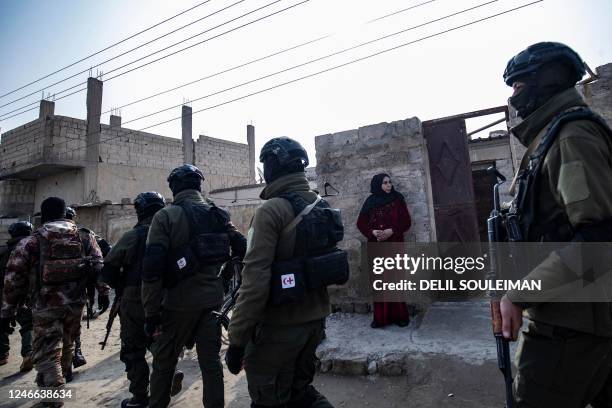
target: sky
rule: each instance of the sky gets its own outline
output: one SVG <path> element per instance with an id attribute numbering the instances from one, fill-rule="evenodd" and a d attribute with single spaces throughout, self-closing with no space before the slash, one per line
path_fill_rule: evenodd
<path id="1" fill-rule="evenodd" d="M 195 113 L 193 117 L 193 133 L 246 143 L 246 124 L 255 125 L 257 152 L 268 139 L 285 135 L 299 140 L 309 152 L 312 164 L 316 163 L 314 143 L 316 136 L 378 123 L 415 117 L 426 120 L 505 104 L 511 92 L 501 78 L 508 59 L 529 45 L 541 41 L 560 41 L 574 48 L 592 69 L 612 61 L 612 2 L 608 0 L 544 0 L 518 10 L 441 34 L 435 34 L 533 2 L 529 0 L 230 0 L 189 1 L 135 0 L 79 1 L 5 0 L 0 1 L 0 96 L 10 92 L 186 10 L 193 9 L 109 49 L 0 99 L 0 126 L 3 133 L 37 118 L 41 94 L 58 98 L 80 88 L 91 72 L 104 80 L 103 112 L 119 107 L 124 127 L 180 138 L 180 104 L 189 103 Z M 86 118 L 85 91 L 56 101 L 55 115 Z M 323 39 L 130 106 L 126 104 L 327 35 Z M 115 78 L 111 77 L 206 39 L 200 44 Z M 403 32 L 327 58 L 318 58 L 403 30 Z M 492 116 L 468 122 L 468 131 L 499 118 Z M 10 111 L 30 105 L 36 109 L 8 119 Z M 333 67 L 396 47 L 396 49 L 341 67 Z M 281 86 L 275 86 L 325 70 L 320 74 Z M 108 123 L 110 113 L 104 113 L 101 123 Z M 166 109 L 144 119 L 134 119 Z M 179 45 L 172 45 L 193 36 Z"/>

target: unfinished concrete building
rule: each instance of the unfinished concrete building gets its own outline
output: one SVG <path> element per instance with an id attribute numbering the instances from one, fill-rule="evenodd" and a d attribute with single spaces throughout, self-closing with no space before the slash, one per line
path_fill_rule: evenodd
<path id="1" fill-rule="evenodd" d="M 114 241 L 134 220 L 131 200 L 141 191 L 155 190 L 167 197 L 172 196 L 166 181 L 170 169 L 185 163 L 191 163 L 200 167 L 206 174 L 205 190 L 255 183 L 255 143 L 253 126 L 247 126 L 247 144 L 238 143 L 201 135 L 195 142 L 192 138 L 191 107 L 182 106 L 182 139 L 171 138 L 121 127 L 121 116 L 111 116 L 109 125 L 100 123 L 103 82 L 89 77 L 87 93 L 87 120 L 55 115 L 54 102 L 43 100 L 40 104 L 40 111 L 37 119 L 2 134 L 0 141 L 0 216 L 5 227 L 18 218 L 28 218 L 39 209 L 41 201 L 50 196 L 63 197 L 68 204 L 77 206 L 81 222 Z M 131 215 L 129 220 L 120 220 Z"/>

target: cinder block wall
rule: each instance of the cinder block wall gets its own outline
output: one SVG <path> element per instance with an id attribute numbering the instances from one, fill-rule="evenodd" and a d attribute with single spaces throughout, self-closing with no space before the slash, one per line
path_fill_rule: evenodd
<path id="1" fill-rule="evenodd" d="M 19 127 L 8 131 L 2 134 L 0 140 L 0 170 L 9 170 L 42 158 L 43 150 L 43 141 L 45 121 L 38 119 Z"/>
<path id="2" fill-rule="evenodd" d="M 251 183 L 251 173 L 249 169 L 249 146 L 245 144 L 228 141 L 200 135 L 195 145 L 195 165 L 202 169 L 206 177 L 205 186 L 206 191 L 210 191 L 214 189 L 235 186 L 245 185 Z"/>
<path id="3" fill-rule="evenodd" d="M 332 207 L 341 209 L 345 228 L 345 237 L 341 246 L 348 251 L 351 277 L 348 283 L 341 287 L 330 288 L 330 295 L 335 308 L 349 312 L 368 312 L 371 301 L 371 290 L 368 273 L 361 270 L 361 246 L 366 240 L 357 229 L 356 221 L 363 202 L 369 194 L 371 177 L 378 173 L 389 173 L 397 190 L 405 196 L 412 218 L 412 227 L 405 236 L 406 241 L 428 242 L 432 240 L 431 218 L 433 214 L 429 191 L 429 173 L 421 123 L 417 117 L 405 120 L 361 127 L 357 129 L 315 137 L 317 161 L 317 184 L 322 187 L 327 181 L 340 191 L 340 195 L 326 198 Z M 415 303 L 429 303 L 429 299 L 415 298 Z"/>

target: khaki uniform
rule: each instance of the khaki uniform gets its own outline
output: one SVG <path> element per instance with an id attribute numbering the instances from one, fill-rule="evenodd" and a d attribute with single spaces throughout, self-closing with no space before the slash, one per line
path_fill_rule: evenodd
<path id="1" fill-rule="evenodd" d="M 526 304 L 525 315 L 530 321 L 520 340 L 517 355 L 518 373 L 513 383 L 518 407 L 583 407 L 590 403 L 596 408 L 612 406 L 612 397 L 612 307 L 610 303 L 543 303 L 535 305 Z M 612 217 L 612 142 L 602 127 L 590 120 L 577 120 L 565 124 L 544 159 L 535 217 L 539 225 L 547 225 L 561 212 L 565 213 L 572 227 L 597 223 Z M 546 132 L 548 125 L 556 115 L 570 108 L 586 105 L 576 89 L 572 88 L 555 96 L 511 131 L 529 147 L 520 168 L 527 167 L 529 156 Z M 551 256 L 529 273 L 525 279 L 539 279 L 545 282 L 557 282 L 567 270 L 560 258 Z M 507 295 L 512 302 L 522 304 L 519 291 L 509 291 Z"/>
<path id="2" fill-rule="evenodd" d="M 65 382 L 63 376 L 71 368 L 74 340 L 78 333 L 85 300 L 85 287 L 88 280 L 95 280 L 102 265 L 102 255 L 92 234 L 79 234 L 75 224 L 68 220 L 47 222 L 31 235 L 20 242 L 12 253 L 7 266 L 1 316 L 7 318 L 13 317 L 16 309 L 30 293 L 31 297 L 34 329 L 33 352 L 33 362 L 38 373 L 38 381 L 41 386 L 62 386 Z M 88 275 L 76 281 L 71 281 L 59 284 L 47 285 L 42 282 L 41 272 L 45 265 L 40 265 L 41 245 L 43 239 L 50 243 L 59 242 L 81 244 L 82 254 L 91 259 L 91 268 Z"/>
<path id="3" fill-rule="evenodd" d="M 21 348 L 21 356 L 25 357 L 31 354 L 32 348 L 32 333 L 33 329 L 32 316 L 32 312 L 28 300 L 16 310 L 16 322 L 20 324 Z M 0 250 L 0 305 L 2 301 L 2 296 L 6 267 L 10 256 L 15 247 L 24 237 L 18 237 L 8 239 L 6 247 Z M 8 334 L 0 332 L 0 358 L 5 355 L 8 355 L 10 350 L 10 343 Z"/>
<path id="4" fill-rule="evenodd" d="M 121 294 L 120 317 L 121 326 L 120 331 L 121 344 L 120 357 L 126 368 L 127 377 L 130 382 L 129 390 L 137 400 L 148 400 L 149 386 L 149 367 L 144 355 L 150 346 L 150 341 L 144 332 L 145 317 L 141 297 L 141 276 L 130 276 L 129 281 L 125 275 L 129 273 L 135 275 L 140 274 L 137 270 L 142 263 L 143 252 L 139 253 L 140 247 L 144 248 L 152 216 L 138 222 L 135 228 L 125 233 L 104 259 L 104 267 L 102 273 L 102 279 L 112 287 L 116 289 L 116 295 Z"/>
<path id="5" fill-rule="evenodd" d="M 303 303 L 273 307 L 268 302 L 271 278 L 271 265 L 274 260 L 287 260 L 293 256 L 296 234 L 296 229 L 291 230 L 286 236 L 281 236 L 281 231 L 296 218 L 290 201 L 276 196 L 283 193 L 298 192 L 309 204 L 315 201 L 317 194 L 310 189 L 304 173 L 294 173 L 280 177 L 269 185 L 261 192 L 261 198 L 267 200 L 256 212 L 249 232 L 248 249 L 244 260 L 243 279 L 238 298 L 229 326 L 230 345 L 245 347 L 244 363 L 250 396 L 255 406 L 276 406 L 299 400 L 308 392 L 315 373 L 315 351 L 323 336 L 325 317 L 331 313 L 327 288 L 307 291 Z M 321 397 L 314 406 L 329 407 L 329 402 Z"/>
<path id="6" fill-rule="evenodd" d="M 198 190 L 183 190 L 174 197 L 174 204 L 157 212 L 153 218 L 148 235 L 143 274 L 142 297 L 146 317 L 161 315 L 162 332 L 154 341 L 151 347 L 153 355 L 150 407 L 166 407 L 169 403 L 172 380 L 179 356 L 184 346 L 194 340 L 203 379 L 203 403 L 206 408 L 223 408 L 224 402 L 223 371 L 219 355 L 221 344 L 221 328 L 212 312 L 218 309 L 223 300 L 223 282 L 217 276 L 221 265 L 206 265 L 197 273 L 179 282 L 170 289 L 164 289 L 164 275 L 172 253 L 179 248 L 189 242 L 189 223 L 184 211 L 178 204 L 188 201 L 195 205 L 207 204 Z M 246 240 L 230 222 L 225 232 L 229 235 L 232 252 L 242 258 L 246 247 Z"/>

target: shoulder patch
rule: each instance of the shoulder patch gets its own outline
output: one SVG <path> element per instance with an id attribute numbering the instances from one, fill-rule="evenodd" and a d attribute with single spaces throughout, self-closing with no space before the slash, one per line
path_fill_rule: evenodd
<path id="1" fill-rule="evenodd" d="M 567 205 L 587 199 L 590 195 L 589 186 L 587 180 L 583 162 L 581 161 L 572 161 L 562 165 L 560 169 L 558 184 L 557 189 L 562 198 L 564 203 Z"/>

